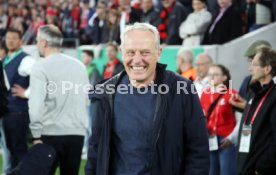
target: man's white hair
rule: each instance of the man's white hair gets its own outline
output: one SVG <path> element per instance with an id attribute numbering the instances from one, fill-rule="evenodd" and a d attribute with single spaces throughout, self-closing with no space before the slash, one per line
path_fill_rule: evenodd
<path id="1" fill-rule="evenodd" d="M 191 63 L 192 65 L 194 56 L 193 54 L 193 51 L 191 50 L 184 49 L 180 49 L 177 54 L 177 56 L 187 62 Z"/>
<path id="2" fill-rule="evenodd" d="M 144 30 L 152 32 L 155 40 L 156 46 L 156 47 L 159 51 L 160 47 L 160 38 L 159 33 L 156 27 L 153 26 L 147 23 L 134 23 L 134 24 L 126 26 L 124 30 L 122 32 L 120 37 L 121 39 L 121 43 L 120 47 L 122 47 L 124 43 L 125 35 L 129 32 L 135 30 Z"/>

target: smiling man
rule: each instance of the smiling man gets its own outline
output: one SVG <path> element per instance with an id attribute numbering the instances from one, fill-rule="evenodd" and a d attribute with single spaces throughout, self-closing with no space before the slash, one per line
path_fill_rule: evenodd
<path id="1" fill-rule="evenodd" d="M 197 175 L 208 174 L 209 168 L 209 159 L 207 133 L 205 127 L 203 115 L 197 95 L 191 93 L 191 82 L 172 72 L 165 70 L 166 66 L 158 63 L 161 55 L 160 41 L 159 34 L 156 28 L 149 24 L 143 23 L 136 23 L 125 28 L 121 36 L 121 46 L 122 58 L 125 70 L 107 81 L 98 87 L 99 91 L 95 91 L 91 96 L 91 100 L 95 108 L 95 113 L 93 117 L 92 136 L 89 144 L 88 159 L 86 167 L 86 175 L 136 175 L 140 174 L 147 175 L 167 175 L 171 174 L 180 175 Z M 187 85 L 186 92 L 177 93 L 177 84 L 179 81 Z M 130 91 L 122 94 L 120 90 L 122 86 L 128 87 Z M 165 86 L 169 89 L 168 93 L 161 93 L 160 90 Z M 109 93 L 110 86 L 115 87 L 114 93 Z M 96 92 L 105 92 L 100 94 Z"/>

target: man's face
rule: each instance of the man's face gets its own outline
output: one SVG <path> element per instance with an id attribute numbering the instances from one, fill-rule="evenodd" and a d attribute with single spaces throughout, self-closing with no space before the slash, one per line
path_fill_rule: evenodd
<path id="1" fill-rule="evenodd" d="M 193 0 L 192 5 L 193 9 L 195 10 L 193 11 L 198 11 L 202 10 L 205 6 L 204 3 L 203 3 L 199 0 Z"/>
<path id="2" fill-rule="evenodd" d="M 109 60 L 111 61 L 117 58 L 117 53 L 116 49 L 112 46 L 108 46 L 106 52 L 108 53 L 106 53 Z"/>
<path id="3" fill-rule="evenodd" d="M 195 67 L 197 74 L 200 78 L 204 78 L 208 75 L 208 71 L 210 67 L 211 64 L 209 60 L 206 56 L 201 55 L 201 56 L 198 57 L 195 63 Z"/>
<path id="4" fill-rule="evenodd" d="M 6 44 L 7 47 L 9 51 L 14 52 L 18 50 L 18 48 L 19 50 L 22 44 L 22 40 L 20 38 L 19 34 L 15 32 L 7 32 L 5 40 Z"/>
<path id="5" fill-rule="evenodd" d="M 152 0 L 142 0 L 142 4 L 141 4 L 143 11 L 148 11 L 149 10 L 153 7 L 153 3 Z"/>
<path id="6" fill-rule="evenodd" d="M 224 8 L 228 6 L 229 6 L 232 1 L 233 0 L 217 0 L 218 4 L 220 7 L 220 8 Z"/>
<path id="7" fill-rule="evenodd" d="M 122 58 L 124 65 L 126 71 L 131 81 L 136 81 L 137 83 L 146 85 L 155 79 L 156 66 L 161 54 L 161 48 L 159 51 L 157 48 L 153 33 L 149 31 L 145 30 L 134 30 L 130 31 L 125 35 L 124 42 L 121 48 L 122 54 Z"/>
<path id="8" fill-rule="evenodd" d="M 82 55 L 81 54 L 83 64 L 87 66 L 87 65 L 91 64 L 92 60 L 92 57 L 87 54 L 88 53 L 83 52 Z"/>
<path id="9" fill-rule="evenodd" d="M 163 6 L 166 8 L 167 8 L 173 4 L 173 0 L 163 0 L 161 1 Z"/>
<path id="10" fill-rule="evenodd" d="M 259 58 L 260 58 L 261 54 L 262 53 L 257 53 L 254 57 L 251 64 L 250 71 L 252 75 L 252 79 L 255 80 L 259 81 L 266 76 L 265 71 L 265 67 L 263 67 L 261 66 Z"/>

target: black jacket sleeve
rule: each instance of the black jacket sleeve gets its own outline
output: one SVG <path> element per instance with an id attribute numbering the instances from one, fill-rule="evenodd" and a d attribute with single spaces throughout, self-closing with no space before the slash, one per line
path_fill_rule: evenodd
<path id="1" fill-rule="evenodd" d="M 203 113 L 201 105 L 197 94 L 192 93 L 191 89 L 189 89 L 189 94 L 184 96 L 185 98 L 184 103 L 186 109 L 185 120 L 185 128 L 184 139 L 186 143 L 186 153 L 185 170 L 185 175 L 205 175 L 209 173 L 209 147 L 208 136 Z M 192 85 L 188 85 L 187 87 L 192 87 Z"/>
<path id="2" fill-rule="evenodd" d="M 8 109 L 7 107 L 8 103 L 7 96 L 7 91 L 6 86 L 4 80 L 4 75 L 2 66 L 2 62 L 0 60 L 0 117 L 2 117 L 6 112 L 7 114 Z"/>
<path id="3" fill-rule="evenodd" d="M 94 110 L 92 116 L 92 135 L 89 139 L 88 154 L 87 161 L 85 169 L 85 174 L 88 175 L 96 175 L 97 163 L 98 157 L 99 145 L 101 134 L 102 126 L 104 121 L 103 120 L 103 114 L 104 116 L 103 107 L 98 99 L 94 101 L 92 100 L 91 106 L 92 105 L 94 105 Z"/>
<path id="4" fill-rule="evenodd" d="M 270 175 L 271 173 L 276 171 L 276 166 L 275 168 L 276 162 L 276 116 L 276 108 L 274 107 L 271 113 L 270 126 L 272 131 L 272 135 L 270 144 L 268 148 L 268 149 L 265 150 L 257 162 L 256 167 L 256 171 L 261 175 Z"/>

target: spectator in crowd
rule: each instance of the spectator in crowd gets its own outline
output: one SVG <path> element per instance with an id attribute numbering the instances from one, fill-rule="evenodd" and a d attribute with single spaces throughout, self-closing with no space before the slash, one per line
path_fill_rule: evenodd
<path id="1" fill-rule="evenodd" d="M 205 115 L 207 119 L 207 126 L 209 134 L 209 138 L 210 160 L 210 170 L 209 175 L 215 175 L 219 174 L 228 175 L 236 175 L 236 149 L 234 145 L 237 141 L 237 132 L 239 128 L 239 123 L 240 119 L 236 119 L 234 114 L 232 105 L 228 102 L 230 97 L 232 93 L 236 93 L 236 91 L 229 88 L 229 84 L 231 79 L 229 71 L 225 66 L 221 65 L 212 65 L 209 70 L 208 74 L 211 87 L 203 92 L 201 98 L 201 104 Z"/>
<path id="2" fill-rule="evenodd" d="M 8 5 L 8 16 L 7 29 L 13 26 L 15 22 L 14 21 L 17 17 L 18 16 L 17 12 L 17 8 L 16 4 L 11 3 L 9 4 Z"/>
<path id="3" fill-rule="evenodd" d="M 4 37 L 7 27 L 8 21 L 8 17 L 5 13 L 4 8 L 4 3 L 0 3 L 0 37 Z"/>
<path id="4" fill-rule="evenodd" d="M 126 25 L 131 24 L 135 22 L 139 22 L 141 21 L 142 11 L 139 9 L 135 8 L 131 6 L 131 0 L 119 0 L 119 6 L 118 8 L 121 13 L 120 24 L 120 31 L 123 31 Z"/>
<path id="5" fill-rule="evenodd" d="M 158 29 L 160 34 L 161 44 L 164 45 L 181 45 L 182 41 L 180 37 L 179 36 L 179 28 L 181 24 L 186 18 L 189 12 L 189 10 L 183 6 L 180 2 L 172 0 L 163 0 L 162 3 L 162 8 L 160 12 L 160 16 L 161 20 L 159 26 L 158 24 Z"/>
<path id="6" fill-rule="evenodd" d="M 270 48 L 262 45 L 257 51 L 252 61 L 251 67 L 252 79 L 256 81 L 249 86 L 252 92 L 247 98 L 248 102 L 244 111 L 240 126 L 241 128 L 239 132 L 238 157 L 237 163 L 238 167 L 237 170 L 238 170 L 237 174 L 240 175 L 258 174 L 263 175 L 270 174 L 276 171 L 275 163 L 276 161 L 276 150 L 275 146 L 276 138 L 275 130 L 276 120 L 275 116 L 276 114 L 276 101 L 275 80 L 272 79 L 276 76 L 276 52 Z"/>
<path id="7" fill-rule="evenodd" d="M 64 39 L 68 38 L 72 38 L 75 37 L 74 22 L 71 16 L 70 15 L 70 11 L 69 2 L 65 1 L 61 7 L 60 17 L 61 19 L 61 28 L 63 32 L 64 36 Z"/>
<path id="8" fill-rule="evenodd" d="M 252 4 L 250 5 L 256 8 L 254 8 L 255 12 L 255 18 L 253 23 L 250 27 L 249 25 L 249 31 L 253 31 L 257 29 L 270 23 L 271 23 L 272 17 L 272 8 L 271 10 L 272 5 L 272 1 L 270 0 L 247 0 L 247 3 Z"/>
<path id="9" fill-rule="evenodd" d="M 88 85 L 89 81 L 85 68 L 81 62 L 75 59 L 60 53 L 60 49 L 62 41 L 62 34 L 56 26 L 50 25 L 39 27 L 37 38 L 37 45 L 40 55 L 46 59 L 40 60 L 34 66 L 30 78 L 30 87 L 32 92 L 29 98 L 30 128 L 33 138 L 33 144 L 45 143 L 53 147 L 56 152 L 56 158 L 54 164 L 49 174 L 54 175 L 57 167 L 59 165 L 61 175 L 78 175 L 82 150 L 84 138 L 88 123 L 87 118 L 87 113 L 86 109 L 88 97 L 83 88 Z M 63 83 L 68 83 L 74 87 L 67 89 Z M 50 87 L 56 87 L 53 92 Z M 47 88 L 44 87 L 48 84 Z M 77 86 L 79 88 L 73 88 Z"/>
<path id="10" fill-rule="evenodd" d="M 120 28 L 119 26 L 120 14 L 117 9 L 109 9 L 108 12 L 106 22 L 104 24 L 102 31 L 102 43 L 105 44 L 109 42 L 113 42 L 114 41 L 118 43 L 120 43 Z"/>
<path id="11" fill-rule="evenodd" d="M 81 9 L 80 5 L 79 1 L 80 3 L 80 0 L 72 0 L 72 7 L 70 11 L 70 15 L 73 21 L 73 28 L 75 36 L 77 36 L 78 30 L 79 30 L 80 20 Z"/>
<path id="12" fill-rule="evenodd" d="M 97 68 L 96 64 L 92 63 L 94 59 L 94 52 L 91 50 L 83 50 L 82 53 L 82 61 L 85 66 L 86 66 L 87 74 L 88 72 L 89 81 L 91 85 L 95 85 L 102 79 L 100 74 Z"/>
<path id="13" fill-rule="evenodd" d="M 88 37 L 89 35 L 92 43 L 93 44 L 100 44 L 102 41 L 102 36 L 107 34 L 105 33 L 103 33 L 103 27 L 105 23 L 106 17 L 107 7 L 107 3 L 104 1 L 99 1 L 97 4 L 96 11 L 93 15 L 89 20 L 89 24 Z"/>
<path id="14" fill-rule="evenodd" d="M 238 108 L 243 110 L 245 107 L 247 102 L 246 101 L 247 97 L 249 94 L 250 85 L 252 82 L 252 72 L 250 72 L 250 75 L 246 76 L 242 82 L 242 83 L 239 90 L 239 94 L 237 94 L 233 95 L 229 102 L 234 106 Z M 263 45 L 264 46 L 271 47 L 271 44 L 268 42 L 264 40 L 257 40 L 250 44 L 250 45 L 247 49 L 244 55 L 246 57 L 250 67 L 254 57 L 256 54 L 256 50 L 258 47 Z M 251 70 L 250 68 L 249 70 Z"/>
<path id="15" fill-rule="evenodd" d="M 153 0 L 142 0 L 141 3 L 142 13 L 141 22 L 145 22 L 155 26 L 156 28 L 159 25 L 160 21 L 160 15 L 159 15 L 160 13 L 158 9 L 154 7 Z"/>
<path id="16" fill-rule="evenodd" d="M 16 167 L 27 151 L 27 133 L 29 121 L 28 108 L 27 99 L 22 98 L 14 95 L 10 88 L 8 92 L 8 99 L 9 103 L 8 105 L 9 113 L 3 118 L 3 122 L 4 132 L 5 133 L 7 146 L 11 154 L 11 169 L 17 168 Z M 18 85 L 26 89 L 29 85 L 29 64 L 34 60 L 28 54 L 23 51 L 21 47 L 22 41 L 22 36 L 21 32 L 15 29 L 9 29 L 6 34 L 5 41 L 8 49 L 8 53 L 3 62 L 3 66 L 7 74 L 8 81 L 11 88 L 13 88 Z"/>
<path id="17" fill-rule="evenodd" d="M 33 20 L 29 27 L 23 36 L 24 45 L 25 44 L 29 44 L 34 42 L 37 34 L 37 31 L 39 27 L 44 25 L 45 24 L 43 19 L 41 15 L 39 14 L 37 14 L 37 15 Z"/>
<path id="18" fill-rule="evenodd" d="M 196 76 L 197 74 L 195 81 L 193 82 L 195 86 L 198 93 L 199 97 L 200 98 L 203 91 L 210 87 L 209 81 L 208 78 L 208 72 L 210 67 L 213 63 L 212 59 L 209 55 L 205 53 L 202 53 L 198 55 L 196 59 L 195 64 Z"/>
<path id="19" fill-rule="evenodd" d="M 206 10 L 206 0 L 193 0 L 193 6 L 194 12 L 188 15 L 187 19 L 181 24 L 179 30 L 179 34 L 183 41 L 182 45 L 184 46 L 191 47 L 199 46 L 203 40 L 204 34 L 206 31 L 210 23 L 212 18 L 211 13 Z"/>
<path id="20" fill-rule="evenodd" d="M 88 21 L 92 16 L 94 12 L 94 9 L 90 8 L 89 6 L 89 2 L 88 0 L 84 0 L 81 4 L 82 8 L 81 6 L 80 21 L 80 31 L 79 29 L 80 43 L 83 44 L 90 44 L 90 42 L 88 38 L 90 37 L 86 35 L 86 32 L 85 32 L 88 27 Z"/>
<path id="21" fill-rule="evenodd" d="M 124 67 L 120 60 L 119 60 L 117 56 L 118 54 L 118 47 L 116 43 L 115 42 L 111 42 L 107 44 L 106 50 L 106 54 L 108 58 L 108 61 L 104 68 L 103 78 L 106 79 L 110 78 L 115 75 L 119 73 L 123 70 L 124 70 Z"/>
<path id="22" fill-rule="evenodd" d="M 247 59 L 249 63 L 250 64 L 251 64 L 253 59 L 256 54 L 256 50 L 258 46 L 264 45 L 268 47 L 271 47 L 271 44 L 268 42 L 264 40 L 258 40 L 251 43 L 251 44 L 247 49 L 244 55 Z M 248 93 L 249 87 L 249 86 L 251 83 L 252 79 L 252 75 L 247 76 L 245 79 L 244 79 L 239 91 L 239 94 L 244 98 L 245 98 L 247 93 Z"/>
<path id="23" fill-rule="evenodd" d="M 134 25 L 127 26 L 121 36 L 121 42 L 122 59 L 126 70 L 107 81 L 97 88 L 104 93 L 94 93 L 91 97 L 92 104 L 96 105 L 94 118 L 86 168 L 86 175 L 98 174 L 107 175 L 111 172 L 114 174 L 141 174 L 164 175 L 176 174 L 197 175 L 207 175 L 209 168 L 209 161 L 208 144 L 203 115 L 197 95 L 192 93 L 190 81 L 169 71 L 164 70 L 166 66 L 158 63 L 161 55 L 161 51 L 159 33 L 155 27 L 147 23 L 135 23 Z M 182 91 L 177 94 L 177 82 L 181 82 L 186 85 L 188 91 Z M 167 85 L 170 90 L 165 94 L 157 90 L 163 85 Z M 120 91 L 120 87 L 131 87 L 127 93 Z M 116 87 L 111 92 L 105 88 Z M 151 87 L 154 89 L 145 91 L 146 87 Z M 143 90 L 143 94 L 138 92 Z"/>
<path id="24" fill-rule="evenodd" d="M 2 59 L 5 58 L 8 52 L 8 50 L 7 48 L 4 40 L 1 40 L 0 45 L 0 132 L 1 134 L 0 139 L 0 143 L 2 151 L 2 161 L 3 159 L 2 166 L 2 174 L 9 174 L 7 173 L 11 170 L 10 153 L 7 147 L 4 130 L 3 129 L 3 125 L 2 121 L 3 121 L 2 117 L 4 117 L 8 112 L 8 98 L 7 100 L 8 91 L 6 91 L 10 88 L 7 79 L 2 63 Z"/>
<path id="25" fill-rule="evenodd" d="M 205 34 L 203 44 L 223 44 L 234 39 L 238 37 L 242 34 L 242 27 L 241 14 L 237 11 L 232 3 L 232 0 L 217 0 L 218 3 L 220 7 L 220 9 L 219 13 L 217 13 L 216 17 L 215 15 L 210 25 Z"/>
<path id="26" fill-rule="evenodd" d="M 94 86 L 102 80 L 102 78 L 98 70 L 96 65 L 93 62 L 92 64 L 94 57 L 94 52 L 91 50 L 83 50 L 82 53 L 82 61 L 86 68 L 88 75 L 90 84 Z M 92 107 L 89 103 L 88 110 L 88 114 L 89 127 L 86 133 L 84 140 L 84 144 L 82 152 L 83 157 L 87 158 L 88 145 L 88 141 L 91 135 L 92 119 L 93 109 L 93 105 Z"/>
<path id="27" fill-rule="evenodd" d="M 211 16 L 214 16 L 218 13 L 220 8 L 219 7 L 217 0 L 207 0 L 207 7 L 208 11 L 213 15 Z"/>
<path id="28" fill-rule="evenodd" d="M 193 60 L 194 56 L 192 51 L 190 50 L 181 49 L 178 51 L 177 58 L 177 64 L 178 70 L 176 71 L 184 77 L 193 81 L 196 79 L 196 71 L 193 67 Z"/>

